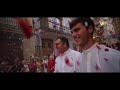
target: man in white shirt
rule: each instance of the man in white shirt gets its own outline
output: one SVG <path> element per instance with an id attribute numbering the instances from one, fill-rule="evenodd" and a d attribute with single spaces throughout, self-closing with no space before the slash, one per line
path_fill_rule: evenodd
<path id="1" fill-rule="evenodd" d="M 69 43 L 67 38 L 63 37 L 59 37 L 55 42 L 56 47 L 59 53 L 59 55 L 55 60 L 55 71 L 53 72 L 59 72 L 61 73 L 66 72 L 70 72 L 68 73 L 73 72 L 80 72 L 80 67 L 79 69 L 80 65 L 80 53 L 69 48 Z"/>
<path id="2" fill-rule="evenodd" d="M 92 19 L 88 17 L 89 18 L 85 17 L 79 17 L 74 19 L 73 19 L 70 24 L 70 27 L 72 35 L 74 39 L 75 43 L 81 47 L 82 51 L 80 59 L 81 59 L 80 66 L 80 71 L 83 72 L 120 72 L 120 52 L 114 49 L 109 48 L 104 45 L 100 45 L 95 42 L 93 38 L 94 28 L 95 28 L 94 23 Z"/>

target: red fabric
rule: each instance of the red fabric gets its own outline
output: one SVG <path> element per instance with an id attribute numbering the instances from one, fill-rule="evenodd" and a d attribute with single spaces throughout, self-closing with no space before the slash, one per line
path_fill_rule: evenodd
<path id="1" fill-rule="evenodd" d="M 30 70 L 32 70 L 36 71 L 37 67 L 36 63 L 31 63 L 28 65 Z"/>
<path id="2" fill-rule="evenodd" d="M 70 62 L 68 58 L 66 57 L 65 61 L 66 65 L 71 66 L 69 67 L 73 66 Z"/>
<path id="3" fill-rule="evenodd" d="M 55 60 L 49 60 L 48 63 L 48 72 L 54 72 L 55 64 Z"/>
<path id="4" fill-rule="evenodd" d="M 18 18 L 16 19 L 18 23 L 19 23 L 22 28 L 24 32 L 26 37 L 29 39 L 32 35 L 32 26 L 28 25 L 28 24 L 25 19 L 21 18 Z"/>

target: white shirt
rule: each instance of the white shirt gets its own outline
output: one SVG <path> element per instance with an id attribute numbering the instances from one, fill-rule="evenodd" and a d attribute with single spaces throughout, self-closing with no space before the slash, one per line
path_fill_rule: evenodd
<path id="1" fill-rule="evenodd" d="M 78 52 L 71 49 L 69 49 L 65 52 L 64 53 L 64 54 L 58 56 L 55 60 L 55 71 L 53 72 L 80 72 L 80 55 L 82 55 Z"/>
<path id="2" fill-rule="evenodd" d="M 107 47 L 104 45 L 102 45 L 94 44 L 92 47 L 87 50 L 84 50 L 81 54 L 80 70 L 80 72 L 120 72 L 120 52 L 114 49 Z"/>

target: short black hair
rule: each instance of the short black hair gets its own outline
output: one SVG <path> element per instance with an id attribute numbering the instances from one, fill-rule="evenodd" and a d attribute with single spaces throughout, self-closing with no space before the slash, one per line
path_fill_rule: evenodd
<path id="1" fill-rule="evenodd" d="M 69 25 L 71 30 L 76 24 L 81 23 L 85 26 L 86 26 L 86 28 L 91 25 L 93 28 L 93 33 L 95 29 L 95 25 L 93 20 L 89 17 L 77 17 L 75 18 L 71 21 Z M 84 24 L 87 23 L 87 26 Z"/>
<path id="2" fill-rule="evenodd" d="M 63 36 L 59 37 L 56 39 L 57 41 L 59 38 L 64 45 L 66 43 L 67 47 L 69 47 L 69 42 L 67 38 Z"/>

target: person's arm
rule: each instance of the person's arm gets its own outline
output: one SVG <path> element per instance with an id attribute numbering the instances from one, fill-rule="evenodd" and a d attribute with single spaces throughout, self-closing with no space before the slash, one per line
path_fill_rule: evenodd
<path id="1" fill-rule="evenodd" d="M 113 64 L 110 64 L 112 69 L 112 67 L 114 68 L 114 72 L 120 72 L 120 52 L 114 49 L 109 49 L 108 55 L 109 53 L 109 59 L 107 60 L 112 60 L 111 63 Z M 114 66 L 112 66 L 112 65 L 113 65 Z"/>

